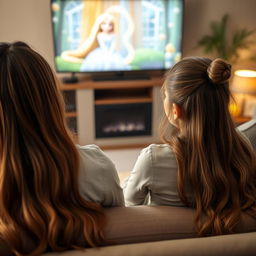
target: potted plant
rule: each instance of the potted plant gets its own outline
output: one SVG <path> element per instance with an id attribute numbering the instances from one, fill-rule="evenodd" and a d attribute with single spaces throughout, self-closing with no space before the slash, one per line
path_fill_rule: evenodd
<path id="1" fill-rule="evenodd" d="M 210 25 L 210 34 L 203 36 L 198 42 L 198 46 L 203 48 L 204 52 L 207 54 L 211 53 L 216 56 L 224 59 L 234 64 L 238 60 L 239 56 L 239 49 L 246 49 L 254 42 L 248 39 L 250 35 L 254 34 L 254 30 L 248 30 L 244 28 L 237 30 L 231 35 L 230 40 L 228 40 L 227 30 L 227 24 L 229 16 L 226 14 L 221 18 L 220 22 L 212 22 Z"/>

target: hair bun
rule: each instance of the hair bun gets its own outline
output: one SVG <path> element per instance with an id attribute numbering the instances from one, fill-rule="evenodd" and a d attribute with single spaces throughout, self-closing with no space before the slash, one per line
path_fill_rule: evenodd
<path id="1" fill-rule="evenodd" d="M 227 81 L 230 78 L 231 74 L 231 65 L 224 61 L 223 59 L 218 58 L 214 60 L 213 60 L 209 66 L 207 70 L 208 76 L 211 81 L 216 84 L 223 83 Z"/>

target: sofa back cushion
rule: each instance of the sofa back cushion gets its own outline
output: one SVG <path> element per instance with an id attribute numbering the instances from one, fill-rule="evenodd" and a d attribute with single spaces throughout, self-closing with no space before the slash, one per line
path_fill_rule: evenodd
<path id="1" fill-rule="evenodd" d="M 105 233 L 109 245 L 137 243 L 149 242 L 154 241 L 167 240 L 197 237 L 193 224 L 195 211 L 193 209 L 184 207 L 156 206 L 134 206 L 132 207 L 117 207 L 105 209 L 107 219 L 107 223 Z M 242 233 L 256 231 L 256 220 L 243 213 L 240 223 L 237 228 L 237 233 Z M 9 251 L 4 244 L 2 244 L 0 239 L 0 256 L 10 256 Z M 63 253 L 63 255 L 73 255 L 73 253 L 83 253 L 78 251 L 76 252 L 69 252 Z M 28 248 L 32 245 L 31 241 L 27 241 L 25 237 Z M 56 253 L 55 255 L 62 255 L 62 254 Z M 87 255 L 87 249 L 84 254 Z M 110 255 L 109 253 L 104 255 Z M 115 255 L 121 255 L 120 253 Z"/>
<path id="2" fill-rule="evenodd" d="M 238 127 L 237 129 L 245 135 L 250 141 L 255 151 L 256 151 L 256 116 L 255 118 L 239 126 Z"/>
<path id="3" fill-rule="evenodd" d="M 195 212 L 193 209 L 184 207 L 156 206 L 133 206 L 131 207 L 118 207 L 106 209 L 105 211 L 107 218 L 107 225 L 105 234 L 110 244 L 136 243 L 150 241 L 157 241 L 171 239 L 176 239 L 197 237 L 197 234 L 194 228 L 194 222 Z M 240 222 L 235 232 L 240 233 L 256 231 L 256 220 L 244 213 Z"/>

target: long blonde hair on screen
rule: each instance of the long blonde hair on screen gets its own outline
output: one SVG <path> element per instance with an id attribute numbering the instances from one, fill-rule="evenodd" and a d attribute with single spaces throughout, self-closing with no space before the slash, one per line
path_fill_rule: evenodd
<path id="1" fill-rule="evenodd" d="M 256 158 L 255 153 L 247 141 L 236 130 L 228 108 L 230 99 L 229 80 L 231 73 L 231 66 L 221 59 L 211 60 L 207 58 L 189 57 L 182 60 L 173 66 L 167 74 L 163 88 L 169 100 L 170 110 L 173 103 L 177 104 L 181 109 L 181 128 L 174 127 L 169 134 L 167 127 L 163 125 L 162 136 L 163 140 L 170 145 L 175 154 L 178 166 L 177 183 L 179 195 L 185 205 L 196 208 L 195 225 L 198 235 L 234 233 L 241 218 L 241 213 L 246 212 L 255 218 L 256 214 Z M 187 197 L 189 192 L 186 186 L 187 180 L 194 198 L 192 202 Z"/>
<path id="2" fill-rule="evenodd" d="M 78 182 L 79 174 L 79 163 L 78 152 L 66 126 L 64 115 L 64 106 L 62 97 L 58 89 L 56 79 L 48 63 L 36 52 L 23 42 L 1 43 L 0 48 L 0 238 L 10 249 L 14 255 L 37 255 L 46 250 L 60 251 L 73 248 L 95 247 L 104 241 L 103 230 L 105 220 L 102 208 L 95 203 L 85 201 L 80 195 Z"/>
<path id="3" fill-rule="evenodd" d="M 85 57 L 92 51 L 98 47 L 99 47 L 99 44 L 97 39 L 97 35 L 101 32 L 102 32 L 101 25 L 103 22 L 108 21 L 112 24 L 113 29 L 114 30 L 110 32 L 112 33 L 115 31 L 116 34 L 117 32 L 117 23 L 112 15 L 107 13 L 104 13 L 97 18 L 92 28 L 89 36 L 84 43 L 82 43 L 80 47 L 78 49 L 74 50 L 68 50 L 63 52 L 62 55 L 63 58 L 68 61 L 81 62 L 82 62 Z"/>

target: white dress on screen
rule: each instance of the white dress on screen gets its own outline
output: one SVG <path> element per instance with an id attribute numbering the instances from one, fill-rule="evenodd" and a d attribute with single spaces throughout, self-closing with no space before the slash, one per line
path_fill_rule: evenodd
<path id="1" fill-rule="evenodd" d="M 98 33 L 100 34 L 97 35 L 97 39 L 99 46 L 99 47 L 91 51 L 85 58 L 81 65 L 80 70 L 81 71 L 116 71 L 129 70 L 130 66 L 126 64 L 125 65 L 124 58 L 120 52 L 116 50 L 116 36 L 115 34 L 111 34 L 107 35 Z"/>

